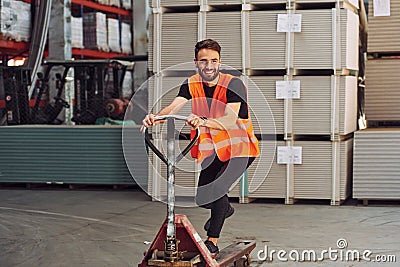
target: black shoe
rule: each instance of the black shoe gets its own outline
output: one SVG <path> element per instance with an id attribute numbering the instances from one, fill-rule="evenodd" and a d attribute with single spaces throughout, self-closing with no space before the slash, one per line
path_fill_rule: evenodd
<path id="1" fill-rule="evenodd" d="M 230 217 L 234 214 L 234 208 L 230 205 L 229 205 L 228 209 L 225 214 L 225 219 L 226 219 Z M 204 226 L 204 230 L 207 231 L 208 231 L 209 227 L 210 227 L 211 219 L 211 218 L 207 220 Z"/>
<path id="2" fill-rule="evenodd" d="M 211 241 L 210 240 L 206 240 L 204 243 L 208 249 L 212 256 L 214 256 L 219 253 L 219 249 L 218 246 L 214 245 L 215 244 Z"/>

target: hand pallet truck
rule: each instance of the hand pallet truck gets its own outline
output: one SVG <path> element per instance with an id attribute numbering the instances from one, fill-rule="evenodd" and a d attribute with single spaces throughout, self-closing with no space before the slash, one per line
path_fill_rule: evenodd
<path id="1" fill-rule="evenodd" d="M 149 248 L 144 254 L 144 259 L 137 267 L 157 266 L 162 267 L 191 267 L 195 266 L 206 267 L 224 267 L 228 266 L 243 267 L 250 265 L 250 254 L 256 245 L 255 241 L 239 241 L 228 246 L 221 250 L 217 257 L 213 258 L 201 238 L 185 215 L 179 214 L 175 215 L 175 197 L 174 184 L 175 176 L 174 172 L 176 164 L 189 152 L 199 137 L 199 129 L 197 129 L 195 136 L 188 146 L 175 158 L 175 120 L 181 120 L 186 121 L 187 117 L 176 115 L 168 115 L 164 116 L 157 116 L 154 121 L 163 120 L 167 120 L 167 156 L 161 153 L 152 142 L 147 128 L 145 131 L 145 142 L 154 153 L 168 166 L 167 195 L 167 216 L 158 233 Z"/>

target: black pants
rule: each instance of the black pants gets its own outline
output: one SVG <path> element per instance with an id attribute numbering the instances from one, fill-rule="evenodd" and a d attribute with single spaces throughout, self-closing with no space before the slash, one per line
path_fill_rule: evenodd
<path id="1" fill-rule="evenodd" d="M 241 157 L 233 158 L 225 162 L 220 161 L 218 157 L 215 155 L 205 159 L 202 163 L 202 170 L 199 177 L 198 186 L 196 197 L 196 203 L 200 206 L 207 209 L 211 209 L 211 220 L 210 227 L 207 233 L 209 237 L 219 238 L 225 219 L 225 214 L 229 207 L 230 206 L 227 194 L 230 188 L 251 164 L 255 158 Z"/>

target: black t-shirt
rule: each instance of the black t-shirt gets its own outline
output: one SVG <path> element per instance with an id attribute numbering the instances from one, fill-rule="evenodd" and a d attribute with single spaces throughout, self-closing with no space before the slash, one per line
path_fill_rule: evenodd
<path id="1" fill-rule="evenodd" d="M 248 119 L 247 98 L 246 90 L 242 81 L 238 78 L 232 78 L 228 86 L 226 94 L 227 103 L 235 103 L 239 102 L 241 103 L 239 112 L 238 117 L 242 119 Z M 188 83 L 188 78 L 181 86 L 179 92 L 177 96 L 183 97 L 189 100 L 192 98 L 189 88 Z M 210 109 L 213 96 L 216 86 L 208 87 L 203 81 L 203 86 L 206 98 L 207 98 L 208 106 Z"/>

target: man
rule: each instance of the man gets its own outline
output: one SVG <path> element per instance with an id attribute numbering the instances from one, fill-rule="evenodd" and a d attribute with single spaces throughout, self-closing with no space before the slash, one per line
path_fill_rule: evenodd
<path id="1" fill-rule="evenodd" d="M 219 71 L 221 61 L 220 56 L 221 47 L 215 40 L 207 39 L 197 43 L 195 47 L 195 65 L 198 73 L 192 76 L 183 83 L 177 96 L 170 105 L 160 111 L 157 116 L 176 114 L 191 99 L 192 113 L 188 116 L 187 123 L 195 129 L 200 128 L 200 136 L 198 141 L 191 151 L 192 156 L 201 163 L 202 169 L 199 178 L 196 199 L 196 203 L 200 206 L 211 210 L 211 216 L 204 226 L 208 236 L 205 243 L 211 254 L 217 254 L 219 250 L 217 243 L 224 221 L 234 213 L 234 209 L 229 203 L 227 194 L 230 188 L 260 153 L 257 139 L 254 134 L 252 123 L 249 117 L 246 88 L 240 79 L 228 74 L 224 74 Z M 155 124 L 153 114 L 148 114 L 142 122 L 145 127 Z"/>

